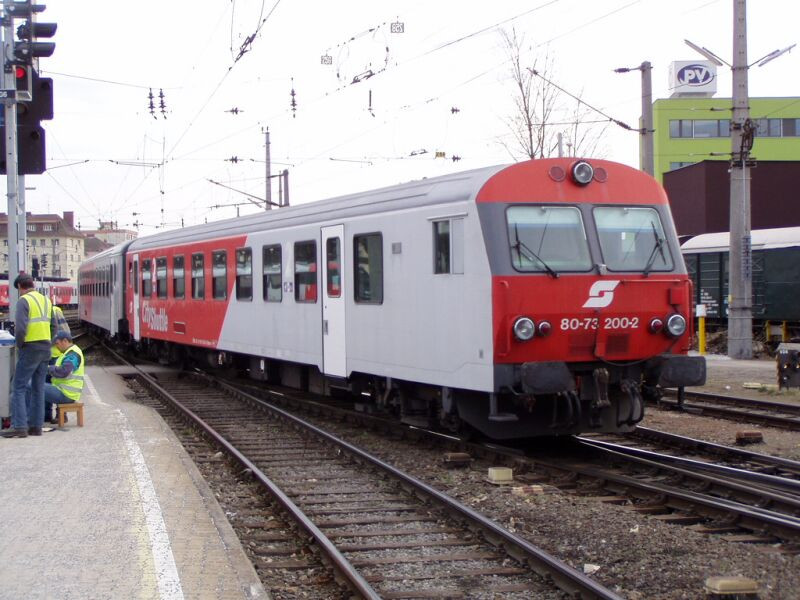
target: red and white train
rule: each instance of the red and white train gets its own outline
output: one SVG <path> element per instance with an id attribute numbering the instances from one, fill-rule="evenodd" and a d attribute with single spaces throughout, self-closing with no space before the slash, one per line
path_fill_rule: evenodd
<path id="1" fill-rule="evenodd" d="M 51 299 L 53 303 L 63 308 L 74 308 L 78 306 L 78 294 L 77 285 L 73 282 L 68 281 L 58 282 L 37 282 L 36 289 L 41 293 Z M 7 311 L 9 304 L 9 292 L 8 282 L 0 283 L 0 310 Z"/>
<path id="2" fill-rule="evenodd" d="M 196 359 L 212 366 L 239 366 L 255 378 L 319 392 L 346 391 L 415 425 L 476 429 L 493 438 L 517 438 L 594 431 L 628 431 L 643 417 L 643 397 L 657 396 L 661 388 L 704 384 L 705 359 L 689 355 L 692 286 L 684 267 L 665 192 L 652 177 L 623 165 L 601 160 L 546 159 L 474 170 L 140 238 L 92 257 L 79 269 L 80 315 L 90 325 L 165 360 Z"/>

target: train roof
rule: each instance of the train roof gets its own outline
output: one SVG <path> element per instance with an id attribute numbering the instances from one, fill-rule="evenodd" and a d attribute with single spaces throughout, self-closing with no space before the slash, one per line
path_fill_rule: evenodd
<path id="1" fill-rule="evenodd" d="M 800 227 L 789 227 L 785 228 L 778 228 L 755 230 L 751 230 L 751 246 L 753 250 L 759 250 L 781 248 L 800 247 Z M 681 247 L 683 253 L 700 253 L 726 251 L 729 249 L 729 232 L 721 232 L 698 235 L 685 242 Z"/>
<path id="2" fill-rule="evenodd" d="M 482 186 L 490 177 L 509 165 L 497 165 L 409 182 L 388 187 L 263 212 L 154 234 L 132 241 L 128 251 L 135 251 L 159 246 L 190 243 L 208 235 L 219 237 L 239 235 L 262 230 L 344 218 L 399 208 L 412 208 L 437 203 L 449 203 L 463 201 L 475 196 Z"/>

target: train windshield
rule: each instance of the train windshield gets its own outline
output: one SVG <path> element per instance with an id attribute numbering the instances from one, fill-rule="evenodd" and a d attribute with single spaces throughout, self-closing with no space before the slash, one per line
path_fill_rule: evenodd
<path id="1" fill-rule="evenodd" d="M 641 271 L 646 274 L 652 271 L 672 271 L 673 261 L 665 237 L 659 214 L 655 209 L 643 207 L 595 207 L 593 211 L 604 262 L 610 271 Z"/>
<path id="2" fill-rule="evenodd" d="M 547 272 L 554 276 L 560 271 L 589 271 L 592 266 L 586 235 L 580 211 L 573 207 L 537 206 L 510 206 L 506 212 L 512 263 L 515 270 L 526 272 Z"/>

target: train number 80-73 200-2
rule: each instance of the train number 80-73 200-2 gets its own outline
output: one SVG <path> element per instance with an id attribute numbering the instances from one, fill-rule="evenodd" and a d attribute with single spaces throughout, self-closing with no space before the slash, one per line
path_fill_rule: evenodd
<path id="1" fill-rule="evenodd" d="M 595 317 L 573 318 L 564 318 L 561 320 L 560 329 L 565 331 L 574 330 L 596 330 L 601 327 L 605 330 L 608 329 L 635 329 L 639 327 L 640 318 L 636 317 L 626 317 Z"/>

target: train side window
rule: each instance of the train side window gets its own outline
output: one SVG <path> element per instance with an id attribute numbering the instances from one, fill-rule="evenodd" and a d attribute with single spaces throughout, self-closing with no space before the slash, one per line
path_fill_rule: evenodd
<path id="1" fill-rule="evenodd" d="M 464 274 L 464 218 L 455 218 L 433 222 L 434 274 Z"/>
<path id="2" fill-rule="evenodd" d="M 131 280 L 133 284 L 134 293 L 139 294 L 138 275 L 138 262 L 132 262 L 132 275 Z"/>
<path id="3" fill-rule="evenodd" d="M 241 248 L 236 250 L 236 296 L 237 300 L 244 300 L 251 301 L 253 297 L 252 257 L 252 248 Z"/>
<path id="4" fill-rule="evenodd" d="M 205 296 L 204 256 L 202 253 L 192 254 L 192 298 L 202 300 Z"/>
<path id="5" fill-rule="evenodd" d="M 327 291 L 327 296 L 337 298 L 341 296 L 341 243 L 339 237 L 331 237 L 326 242 L 326 255 L 327 275 L 326 279 Z"/>
<path id="6" fill-rule="evenodd" d="M 317 278 L 316 241 L 304 241 L 294 243 L 294 288 L 295 298 L 296 302 L 313 303 L 317 302 Z"/>
<path id="7" fill-rule="evenodd" d="M 152 262 L 150 258 L 142 261 L 141 273 L 142 285 L 142 296 L 147 297 L 152 296 Z"/>
<path id="8" fill-rule="evenodd" d="M 175 298 L 182 299 L 185 297 L 185 267 L 184 262 L 186 258 L 182 255 L 177 255 L 173 257 L 173 294 Z"/>
<path id="9" fill-rule="evenodd" d="M 158 298 L 167 298 L 167 257 L 158 257 L 156 260 L 156 293 Z"/>
<path id="10" fill-rule="evenodd" d="M 354 236 L 355 278 L 355 299 L 356 303 L 383 304 L 383 267 L 382 234 L 376 233 Z"/>
<path id="11" fill-rule="evenodd" d="M 282 251 L 280 245 L 271 245 L 262 247 L 263 257 L 263 297 L 266 302 L 282 302 Z"/>
<path id="12" fill-rule="evenodd" d="M 212 252 L 212 277 L 213 299 L 226 299 L 227 295 L 227 253 L 223 251 Z"/>

